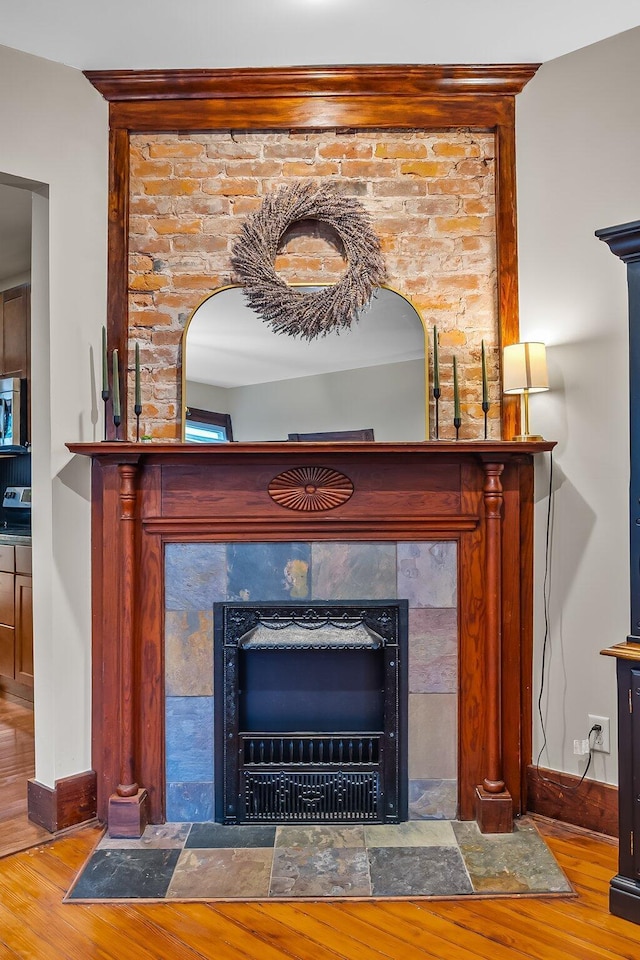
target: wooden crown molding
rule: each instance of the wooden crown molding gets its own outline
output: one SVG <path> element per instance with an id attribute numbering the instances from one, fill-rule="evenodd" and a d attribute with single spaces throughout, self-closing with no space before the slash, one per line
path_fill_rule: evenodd
<path id="1" fill-rule="evenodd" d="M 252 68 L 205 70 L 142 70 L 84 71 L 87 80 L 109 101 L 284 98 L 295 92 L 296 97 L 374 96 L 417 97 L 459 94 L 512 96 L 518 94 L 539 69 L 539 64 L 483 64 L 479 65 L 385 65 Z"/>

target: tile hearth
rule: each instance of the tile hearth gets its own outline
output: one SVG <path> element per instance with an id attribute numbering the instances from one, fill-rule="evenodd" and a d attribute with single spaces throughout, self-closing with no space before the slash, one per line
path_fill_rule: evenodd
<path id="1" fill-rule="evenodd" d="M 81 872 L 67 898 L 71 902 L 137 899 L 172 900 L 437 897 L 572 894 L 572 889 L 531 821 L 525 818 L 517 822 L 511 835 L 482 835 L 474 822 L 444 821 L 411 821 L 396 825 L 287 825 L 227 826 L 216 823 L 170 824 L 148 827 L 140 841 L 103 838 Z"/>

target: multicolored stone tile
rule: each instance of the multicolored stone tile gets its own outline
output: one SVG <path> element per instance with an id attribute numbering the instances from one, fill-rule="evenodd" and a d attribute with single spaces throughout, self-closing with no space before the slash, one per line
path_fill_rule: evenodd
<path id="1" fill-rule="evenodd" d="M 213 696 L 213 610 L 189 610 L 167 610 L 165 615 L 165 696 Z"/>
<path id="2" fill-rule="evenodd" d="M 455 896 L 471 894 L 473 889 L 458 848 L 449 847 L 384 847 L 370 848 L 368 852 L 370 864 L 372 896 Z"/>
<path id="3" fill-rule="evenodd" d="M 410 780 L 431 779 L 454 779 L 457 774 L 457 696 L 453 694 L 410 694 L 408 716 L 408 768 Z"/>
<path id="4" fill-rule="evenodd" d="M 397 584 L 398 596 L 409 600 L 409 607 L 431 607 L 440 608 L 457 606 L 457 546 L 455 542 L 441 541 L 425 542 L 397 543 Z"/>
<path id="5" fill-rule="evenodd" d="M 213 697 L 167 697 L 165 702 L 166 724 L 166 778 L 168 782 L 190 782 L 213 781 Z"/>
<path id="6" fill-rule="evenodd" d="M 168 782 L 166 786 L 166 815 L 169 820 L 189 824 L 193 822 L 207 822 L 212 820 L 215 814 L 214 805 L 214 781 L 203 782 Z"/>
<path id="7" fill-rule="evenodd" d="M 513 833 L 483 835 L 475 822 L 460 822 L 452 825 L 475 891 L 481 893 L 571 892 L 571 887 L 546 845 L 531 823 L 525 820 L 515 824 Z"/>
<path id="8" fill-rule="evenodd" d="M 410 821 L 398 824 L 372 824 L 364 827 L 366 847 L 370 849 L 376 847 L 425 847 L 430 846 L 443 847 L 456 846 L 457 842 L 451 823 L 444 821 L 432 820 L 430 821 Z"/>
<path id="9" fill-rule="evenodd" d="M 364 826 L 316 825 L 305 825 L 289 826 L 285 825 L 277 828 L 275 844 L 277 848 L 284 847 L 291 849 L 309 849 L 320 850 L 328 848 L 338 848 L 365 847 L 365 830 Z"/>
<path id="10" fill-rule="evenodd" d="M 420 779 L 409 781 L 409 819 L 413 821 L 418 820 L 455 820 L 457 813 L 457 779 L 441 780 Z"/>
<path id="11" fill-rule="evenodd" d="M 165 610 L 204 610 L 211 609 L 213 602 L 226 599 L 227 585 L 227 564 L 225 544 L 211 543 L 170 543 L 165 546 Z"/>
<path id="12" fill-rule="evenodd" d="M 107 833 L 99 843 L 97 849 L 176 849 L 181 850 L 184 846 L 190 827 L 190 823 L 182 823 L 170 822 L 159 825 L 148 825 L 141 838 L 128 840 L 120 838 L 110 838 Z"/>
<path id="13" fill-rule="evenodd" d="M 435 608 L 423 607 L 410 609 L 409 614 L 409 691 L 415 693 L 456 693 L 458 686 L 458 656 L 457 611 L 456 607 L 444 608 Z"/>
<path id="14" fill-rule="evenodd" d="M 273 853 L 273 847 L 249 847 L 251 848 L 186 849 L 181 853 L 166 895 L 168 899 L 182 899 L 239 898 L 243 899 L 264 898 L 268 895 Z"/>
<path id="15" fill-rule="evenodd" d="M 359 543 L 313 542 L 312 547 L 312 598 L 326 600 L 357 600 L 392 599 L 396 597 L 396 548 L 394 543 Z"/>
<path id="16" fill-rule="evenodd" d="M 365 848 L 342 847 L 321 849 L 276 847 L 274 855 L 269 897 L 366 897 L 371 895 L 369 865 Z"/>
<path id="17" fill-rule="evenodd" d="M 225 824 L 210 822 L 206 823 L 193 823 L 185 845 L 186 848 L 230 848 L 273 847 L 276 839 L 276 826 L 266 824 L 248 825 Z"/>
<path id="18" fill-rule="evenodd" d="M 309 543 L 248 542 L 244 543 L 231 543 L 227 545 L 228 579 L 227 599 L 234 601 L 257 601 L 304 600 L 310 596 L 309 569 L 311 558 L 311 549 Z"/>
<path id="19" fill-rule="evenodd" d="M 125 899 L 164 898 L 180 854 L 178 849 L 106 849 L 95 851 L 69 895 L 68 899 Z"/>

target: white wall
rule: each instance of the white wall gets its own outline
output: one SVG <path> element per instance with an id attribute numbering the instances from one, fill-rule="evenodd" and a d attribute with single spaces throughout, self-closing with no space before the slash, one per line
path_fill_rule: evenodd
<path id="1" fill-rule="evenodd" d="M 581 775 L 586 761 L 573 755 L 573 740 L 587 737 L 589 713 L 612 718 L 612 755 L 597 754 L 587 776 L 616 783 L 615 716 L 615 662 L 598 654 L 601 649 L 624 640 L 629 631 L 628 540 L 628 321 L 625 265 L 594 237 L 594 230 L 640 218 L 640 30 L 635 30 L 545 64 L 517 100 L 517 133 L 521 338 L 547 341 L 551 391 L 531 399 L 532 428 L 558 443 L 554 453 L 554 522 L 550 587 L 550 641 L 543 710 L 547 728 L 547 747 L 541 765 Z M 539 690 L 544 624 L 542 597 L 548 460 L 538 466 L 536 537 L 536 698 Z M 537 721 L 534 759 L 543 743 Z"/>
<path id="2" fill-rule="evenodd" d="M 99 379 L 101 325 L 105 323 L 106 281 L 108 107 L 79 71 L 0 46 L 0 173 L 45 184 L 34 196 L 32 286 L 32 344 L 33 542 L 36 744 L 36 779 L 51 787 L 56 779 L 91 768 L 90 735 L 90 506 L 89 463 L 83 458 L 72 458 L 65 446 L 65 441 L 101 439 L 95 382 L 96 360 Z"/>
<path id="3" fill-rule="evenodd" d="M 304 433 L 369 428 L 373 428 L 376 441 L 419 441 L 425 439 L 425 370 L 424 359 L 407 361 L 225 389 L 188 382 L 188 397 L 192 405 L 231 414 L 234 441 L 285 440 L 289 433 Z"/>

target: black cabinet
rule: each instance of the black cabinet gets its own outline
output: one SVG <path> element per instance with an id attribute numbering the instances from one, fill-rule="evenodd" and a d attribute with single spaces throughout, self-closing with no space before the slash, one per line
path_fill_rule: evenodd
<path id="1" fill-rule="evenodd" d="M 596 231 L 596 235 L 627 265 L 627 276 L 629 307 L 630 466 L 629 528 L 630 559 L 630 634 L 626 641 L 601 652 L 617 658 L 619 781 L 619 872 L 610 883 L 610 911 L 616 915 L 640 924 L 640 220 Z"/>
<path id="2" fill-rule="evenodd" d="M 617 657 L 619 782 L 619 872 L 612 880 L 610 886 L 610 909 L 613 914 L 640 924 L 640 644 L 627 642 L 602 652 Z"/>

